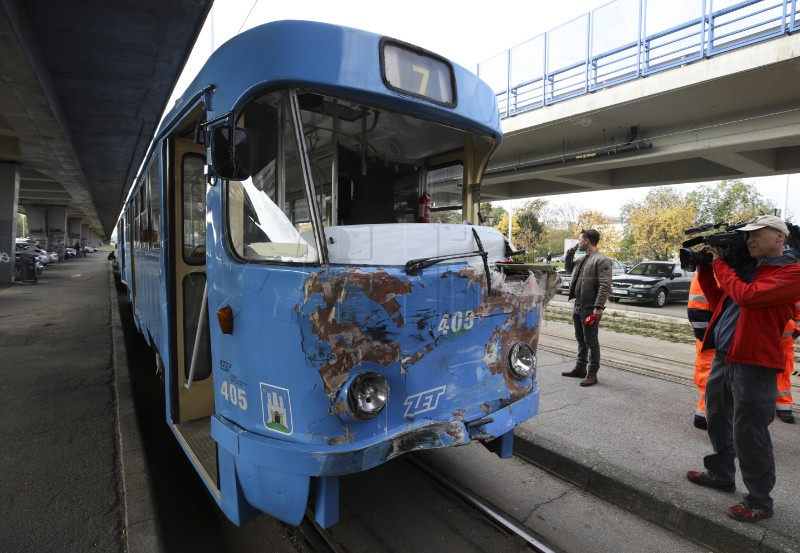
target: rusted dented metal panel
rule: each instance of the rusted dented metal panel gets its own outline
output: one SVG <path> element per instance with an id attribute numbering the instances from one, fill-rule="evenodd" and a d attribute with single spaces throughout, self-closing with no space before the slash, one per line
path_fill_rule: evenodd
<path id="1" fill-rule="evenodd" d="M 386 376 L 405 375 L 402 384 L 409 394 L 418 389 L 431 389 L 438 385 L 445 385 L 467 366 L 476 388 L 470 395 L 478 396 L 482 390 L 495 396 L 476 401 L 474 408 L 482 412 L 513 403 L 530 391 L 532 383 L 515 380 L 507 371 L 508 353 L 515 343 L 524 342 L 536 348 L 540 313 L 548 296 L 546 274 L 529 268 L 510 274 L 491 270 L 493 294 L 488 297 L 486 278 L 483 267 L 461 265 L 455 267 L 442 265 L 426 269 L 416 276 L 408 276 L 402 271 L 337 266 L 312 275 L 306 280 L 304 302 L 297 311 L 307 318 L 309 334 L 303 346 L 311 344 L 318 350 L 309 353 L 309 358 L 318 371 L 327 395 L 332 398 L 355 370 L 383 368 Z M 487 378 L 473 375 L 480 370 L 503 379 L 506 390 L 499 394 Z M 427 364 L 426 359 L 443 346 L 452 351 Z M 461 417 L 471 411 L 458 406 Z M 340 414 L 343 407 L 339 406 L 331 411 Z"/>
<path id="2" fill-rule="evenodd" d="M 328 362 L 318 369 L 328 395 L 335 393 L 347 379 L 350 371 L 355 366 L 370 362 L 385 367 L 399 359 L 400 345 L 396 340 L 383 340 L 385 325 L 371 323 L 368 309 L 365 318 L 342 316 L 337 311 L 347 310 L 354 304 L 360 306 L 365 303 L 360 297 L 349 298 L 351 291 L 361 292 L 373 306 L 379 306 L 396 328 L 403 328 L 404 322 L 397 297 L 411 293 L 411 284 L 380 270 L 369 272 L 359 269 L 345 269 L 340 271 L 315 273 L 307 281 L 305 287 L 305 299 L 306 305 L 313 296 L 321 296 L 321 301 L 317 302 L 316 308 L 307 315 L 318 342 L 329 346 Z"/>

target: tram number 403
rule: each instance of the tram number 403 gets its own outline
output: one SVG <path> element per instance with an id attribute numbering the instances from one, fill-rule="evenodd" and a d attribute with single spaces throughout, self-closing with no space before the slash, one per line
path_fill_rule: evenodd
<path id="1" fill-rule="evenodd" d="M 473 328 L 475 316 L 473 310 L 467 310 L 463 312 L 459 311 L 454 312 L 451 314 L 445 313 L 439 323 L 437 329 L 443 334 L 447 334 L 448 332 L 457 333 L 463 330 L 469 330 Z"/>
<path id="2" fill-rule="evenodd" d="M 225 380 L 223 380 L 220 391 L 220 393 L 225 400 L 238 407 L 243 410 L 247 410 L 247 405 L 246 392 L 245 390 L 234 385 Z"/>

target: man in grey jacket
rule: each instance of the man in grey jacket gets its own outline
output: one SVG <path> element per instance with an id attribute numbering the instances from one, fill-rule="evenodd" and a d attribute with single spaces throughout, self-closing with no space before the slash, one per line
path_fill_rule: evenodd
<path id="1" fill-rule="evenodd" d="M 600 239 L 599 233 L 596 229 L 581 230 L 578 243 L 567 251 L 565 262 L 565 270 L 573 272 L 570 285 L 568 299 L 575 299 L 573 314 L 573 321 L 578 348 L 576 367 L 571 371 L 562 373 L 563 376 L 581 378 L 580 386 L 587 387 L 598 383 L 597 374 L 600 362 L 600 349 L 598 335 L 598 327 L 611 289 L 612 275 L 612 265 L 610 260 L 598 250 L 597 245 Z M 586 253 L 575 262 L 575 253 L 579 250 Z"/>

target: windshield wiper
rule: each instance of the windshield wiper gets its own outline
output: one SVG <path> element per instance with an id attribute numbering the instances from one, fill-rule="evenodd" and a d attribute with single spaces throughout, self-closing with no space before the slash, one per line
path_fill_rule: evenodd
<path id="1" fill-rule="evenodd" d="M 479 253 L 481 255 L 485 271 L 487 282 L 487 296 L 492 296 L 491 277 L 489 270 L 488 261 L 488 253 L 484 249 L 481 241 L 475 228 L 471 228 L 475 240 L 478 247 Z"/>
<path id="2" fill-rule="evenodd" d="M 486 274 L 487 282 L 487 295 L 492 295 L 491 280 L 488 263 L 488 254 L 483 247 L 477 232 L 473 227 L 472 231 L 479 251 L 465 252 L 466 253 L 444 255 L 410 260 L 405 263 L 405 270 L 408 275 L 414 276 L 418 274 L 420 270 L 431 266 L 440 262 L 449 260 L 475 256 L 481 256 Z"/>
<path id="3" fill-rule="evenodd" d="M 479 255 L 484 255 L 479 251 L 475 251 L 463 253 L 437 256 L 410 260 L 405 263 L 405 269 L 407 274 L 414 276 L 418 274 L 420 270 L 431 266 L 440 262 L 453 259 L 457 259 Z"/>

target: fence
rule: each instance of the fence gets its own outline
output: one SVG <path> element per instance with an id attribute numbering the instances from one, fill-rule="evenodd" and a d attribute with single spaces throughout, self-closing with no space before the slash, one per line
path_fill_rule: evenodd
<path id="1" fill-rule="evenodd" d="M 489 83 L 496 92 L 501 117 L 507 117 L 706 58 L 800 30 L 800 0 L 615 0 L 477 65 L 472 70 Z"/>

